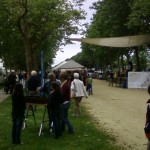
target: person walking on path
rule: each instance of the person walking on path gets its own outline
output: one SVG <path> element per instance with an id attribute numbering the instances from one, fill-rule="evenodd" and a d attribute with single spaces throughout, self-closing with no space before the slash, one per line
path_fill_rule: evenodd
<path id="1" fill-rule="evenodd" d="M 111 71 L 109 75 L 110 79 L 109 77 L 110 82 L 109 80 L 109 86 L 112 86 L 113 88 L 114 77 L 114 73 Z"/>
<path id="2" fill-rule="evenodd" d="M 93 82 L 92 77 L 88 76 L 87 81 L 87 86 L 86 90 L 90 96 L 92 94 L 93 96 L 93 92 L 92 83 Z"/>
<path id="3" fill-rule="evenodd" d="M 26 106 L 23 92 L 23 85 L 20 83 L 16 83 L 15 88 L 14 86 L 14 90 L 12 94 L 12 144 L 21 144 L 21 130 L 23 123 Z"/>
<path id="4" fill-rule="evenodd" d="M 82 99 L 82 97 L 86 97 L 87 98 L 88 96 L 84 85 L 82 81 L 80 80 L 79 79 L 79 75 L 78 73 L 74 73 L 74 79 L 71 83 L 71 97 L 74 98 L 75 102 L 75 116 L 80 116 L 80 103 Z M 75 93 L 75 95 L 72 94 Z"/>

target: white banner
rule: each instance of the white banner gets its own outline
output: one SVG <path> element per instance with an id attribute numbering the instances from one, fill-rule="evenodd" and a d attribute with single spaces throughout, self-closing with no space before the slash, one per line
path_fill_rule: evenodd
<path id="1" fill-rule="evenodd" d="M 129 72 L 128 75 L 128 88 L 142 88 L 147 89 L 147 88 L 150 84 L 150 72 Z"/>

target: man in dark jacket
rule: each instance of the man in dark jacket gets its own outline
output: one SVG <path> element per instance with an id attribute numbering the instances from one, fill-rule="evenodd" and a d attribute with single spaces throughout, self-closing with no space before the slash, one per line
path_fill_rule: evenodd
<path id="1" fill-rule="evenodd" d="M 16 82 L 16 75 L 13 69 L 10 74 L 8 76 L 8 84 L 9 88 L 8 86 L 8 91 L 5 92 L 8 93 L 9 89 L 11 94 L 12 94 L 14 86 L 15 86 Z"/>
<path id="2" fill-rule="evenodd" d="M 31 75 L 29 79 L 28 80 L 27 85 L 30 97 L 31 96 L 37 96 L 38 95 L 37 88 L 39 85 L 40 84 L 37 76 L 37 73 L 34 69 L 32 72 L 31 70 Z"/>

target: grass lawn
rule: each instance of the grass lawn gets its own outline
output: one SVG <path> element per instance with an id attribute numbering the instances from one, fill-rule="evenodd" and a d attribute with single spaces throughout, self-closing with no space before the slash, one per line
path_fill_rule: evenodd
<path id="1" fill-rule="evenodd" d="M 27 127 L 23 130 L 22 129 L 22 134 L 21 138 L 23 143 L 25 143 L 23 145 L 15 146 L 11 144 L 11 129 L 12 125 L 11 118 L 11 100 L 9 96 L 9 98 L 4 101 L 5 102 L 0 103 L 0 150 L 12 150 L 10 149 L 17 150 L 119 150 L 124 149 L 115 145 L 115 139 L 103 131 L 102 132 L 100 131 L 95 127 L 91 116 L 89 116 L 85 108 L 82 107 L 82 116 L 80 117 L 72 117 L 74 104 L 72 103 L 71 109 L 69 113 L 70 115 L 70 119 L 75 129 L 75 134 L 68 134 L 67 129 L 59 139 L 55 140 L 50 132 L 49 133 L 48 126 L 48 122 L 45 123 L 43 127 L 43 131 L 41 136 L 38 136 L 38 133 L 43 113 L 44 110 L 42 106 L 38 106 L 36 111 L 35 113 L 37 124 L 35 126 L 34 121 L 31 115 L 28 119 L 27 123 Z"/>

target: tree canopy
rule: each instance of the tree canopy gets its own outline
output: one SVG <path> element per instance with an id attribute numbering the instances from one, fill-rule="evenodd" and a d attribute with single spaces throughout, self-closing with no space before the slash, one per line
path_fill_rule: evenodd
<path id="1" fill-rule="evenodd" d="M 0 3 L 0 12 L 1 10 L 0 21 L 1 25 L 0 29 L 1 53 L 0 52 L 1 57 L 4 61 L 6 67 L 14 67 L 12 66 L 8 66 L 5 59 L 8 59 L 7 55 L 11 55 L 11 60 L 13 60 L 17 67 L 18 63 L 14 61 L 14 57 L 17 53 L 19 57 L 15 59 L 20 61 L 20 58 L 26 62 L 26 68 L 29 73 L 33 69 L 38 69 L 39 64 L 40 60 L 40 51 L 43 50 L 44 54 L 45 61 L 51 63 L 54 56 L 60 45 L 66 44 L 65 37 L 72 34 L 76 34 L 79 32 L 78 28 L 80 24 L 80 20 L 85 19 L 85 14 L 81 7 L 84 0 L 76 0 L 72 1 L 66 0 L 45 0 L 43 3 L 43 0 L 15 0 L 11 1 L 7 0 L 2 0 Z"/>
<path id="2" fill-rule="evenodd" d="M 117 37 L 133 35 L 137 35 L 141 34 L 150 33 L 150 1 L 148 0 L 135 0 L 137 1 L 131 0 L 132 1 L 124 0 L 100 0 L 96 2 L 91 6 L 91 9 L 94 9 L 96 11 L 94 15 L 93 16 L 91 24 L 87 27 L 86 33 L 86 37 L 89 38 Z M 88 67 L 93 67 L 101 69 L 106 68 L 110 64 L 111 68 L 120 69 L 124 70 L 128 61 L 131 60 L 136 64 L 136 70 L 142 70 L 146 69 L 149 58 L 147 57 L 149 52 L 147 46 L 148 45 L 139 46 L 141 47 L 125 48 L 121 48 L 105 47 L 86 44 L 82 44 L 82 52 L 73 58 L 78 61 L 78 55 L 83 56 L 82 58 L 82 62 L 86 62 L 90 59 L 90 63 L 87 63 Z M 146 65 L 141 65 L 144 64 Z"/>

